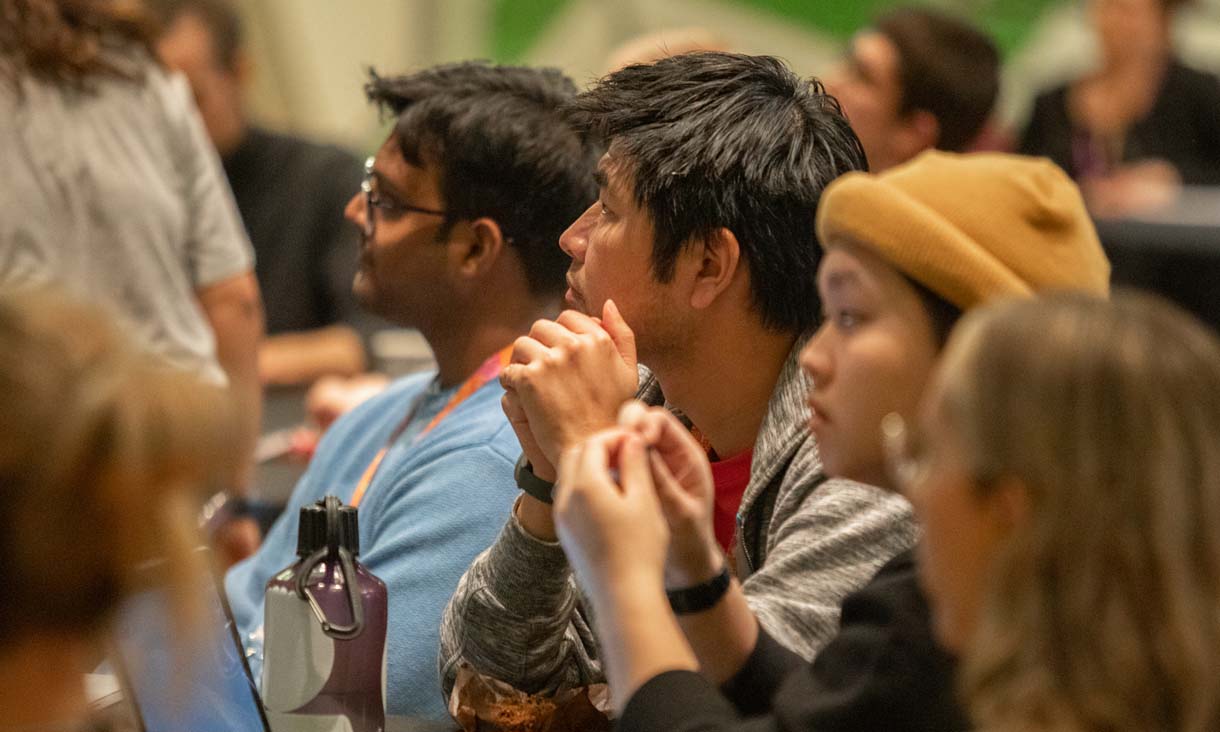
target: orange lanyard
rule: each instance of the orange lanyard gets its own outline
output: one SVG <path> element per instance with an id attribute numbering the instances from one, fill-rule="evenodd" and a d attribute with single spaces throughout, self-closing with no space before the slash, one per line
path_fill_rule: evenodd
<path id="1" fill-rule="evenodd" d="M 509 346 L 490 357 L 463 383 L 445 405 L 413 439 L 413 443 L 417 442 L 443 421 L 458 406 L 488 382 L 498 378 L 502 370 L 511 360 L 512 346 Z M 418 411 L 426 398 L 426 394 L 422 394 L 414 402 L 406 417 L 401 421 L 385 444 L 378 452 L 362 474 L 349 504 L 354 507 L 358 507 L 375 477 L 388 450 L 402 435 L 415 418 Z"/>

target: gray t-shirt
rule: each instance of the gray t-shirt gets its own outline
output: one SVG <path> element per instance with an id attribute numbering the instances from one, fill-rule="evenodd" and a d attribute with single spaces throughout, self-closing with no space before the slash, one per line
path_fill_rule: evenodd
<path id="1" fill-rule="evenodd" d="M 126 60 L 144 76 L 140 83 L 107 77 L 91 78 L 88 92 L 23 76 L 17 84 L 0 83 L 0 167 L 5 178 L 0 186 L 0 290 L 52 285 L 113 311 L 138 341 L 173 364 L 219 383 L 225 380 L 216 357 L 215 340 L 195 293 L 198 289 L 253 270 L 253 254 L 215 152 L 209 142 L 184 79 L 169 76 L 141 53 Z"/>

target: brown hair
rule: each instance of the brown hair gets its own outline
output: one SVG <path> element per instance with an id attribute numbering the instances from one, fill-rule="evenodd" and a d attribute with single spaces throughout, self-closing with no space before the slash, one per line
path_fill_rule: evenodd
<path id="1" fill-rule="evenodd" d="M 0 647 L 21 632 L 39 629 L 80 634 L 96 631 L 122 596 L 133 588 L 135 566 L 152 558 L 169 558 L 167 583 L 189 583 L 198 563 L 190 558 L 198 542 L 193 519 L 210 476 L 231 469 L 237 454 L 224 396 L 185 372 L 175 371 L 129 346 L 110 322 L 93 310 L 47 292 L 0 297 L 0 404 L 4 405 L 4 424 L 0 431 L 0 557 L 4 563 L 5 581 L 0 597 Z"/>
<path id="2" fill-rule="evenodd" d="M 906 114 L 918 109 L 927 111 L 935 117 L 940 129 L 937 149 L 955 152 L 964 151 L 977 138 L 988 119 L 999 90 L 999 52 L 988 36 L 963 20 L 926 8 L 898 8 L 876 20 L 874 28 L 894 45 L 899 58 L 898 79 L 900 87 L 899 112 Z"/>
<path id="3" fill-rule="evenodd" d="M 979 728 L 1198 732 L 1220 729 L 1220 405 L 1220 341 L 1185 313 L 1152 296 L 1121 294 L 1110 303 L 1082 295 L 1054 295 L 969 313 L 952 337 L 940 380 L 942 415 L 964 442 L 977 475 L 1017 479 L 1029 492 L 1029 515 L 997 558 L 977 632 L 963 656 L 963 686 Z"/>
<path id="4" fill-rule="evenodd" d="M 207 30 L 217 66 L 224 70 L 234 70 L 238 56 L 244 44 L 242 18 L 229 0 L 149 0 L 147 6 L 163 31 L 183 16 L 194 16 Z"/>
<path id="5" fill-rule="evenodd" d="M 155 58 L 151 45 L 156 28 L 138 0 L 0 0 L 0 73 L 11 81 L 26 73 L 57 83 L 84 87 L 90 77 L 101 74 L 135 79 L 137 74 L 117 57 L 132 50 L 142 50 L 151 59 Z"/>

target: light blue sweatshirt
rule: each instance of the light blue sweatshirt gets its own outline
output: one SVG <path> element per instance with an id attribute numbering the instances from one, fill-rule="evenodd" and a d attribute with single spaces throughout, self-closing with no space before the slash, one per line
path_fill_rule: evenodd
<path id="1" fill-rule="evenodd" d="M 330 494 L 349 504 L 361 475 L 421 394 L 425 397 L 406 432 L 391 447 L 359 507 L 361 561 L 388 586 L 389 616 L 387 639 L 387 712 L 442 720 L 448 717 L 437 673 L 438 630 L 442 612 L 459 579 L 475 557 L 493 542 L 518 495 L 512 468 L 521 448 L 499 405 L 503 391 L 494 378 L 464 401 L 422 438 L 420 432 L 450 399 L 455 390 L 438 390 L 430 373 L 405 377 L 336 422 L 326 433 L 308 469 L 297 485 L 285 511 L 274 524 L 257 554 L 229 570 L 224 585 L 256 679 L 261 679 L 264 588 L 271 576 L 295 562 L 299 508 Z"/>

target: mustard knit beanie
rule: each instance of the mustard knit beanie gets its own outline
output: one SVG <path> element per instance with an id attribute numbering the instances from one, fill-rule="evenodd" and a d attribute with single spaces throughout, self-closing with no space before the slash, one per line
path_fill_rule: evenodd
<path id="1" fill-rule="evenodd" d="M 899 270 L 963 310 L 997 297 L 1027 295 L 1040 290 L 1064 289 L 1081 290 L 1103 296 L 1108 295 L 1110 267 L 1076 185 L 1050 160 L 1003 154 L 957 154 L 929 151 L 902 165 L 879 174 L 847 173 L 831 183 L 823 194 L 817 216 L 817 232 L 823 247 L 842 240 L 871 248 Z"/>

